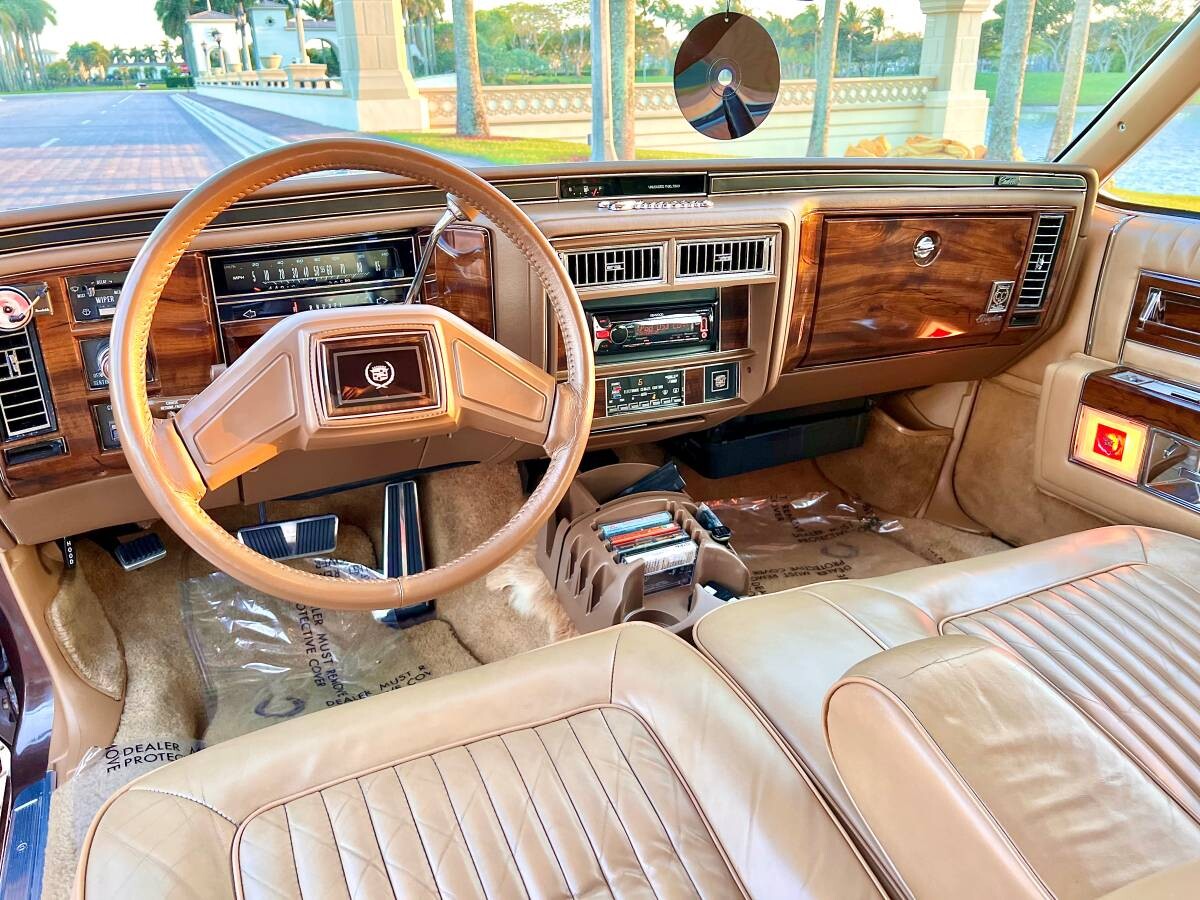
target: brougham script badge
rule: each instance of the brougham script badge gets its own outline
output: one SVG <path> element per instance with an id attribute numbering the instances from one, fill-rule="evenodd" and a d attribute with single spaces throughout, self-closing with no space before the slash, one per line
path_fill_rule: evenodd
<path id="1" fill-rule="evenodd" d="M 388 387 L 394 382 L 396 375 L 393 365 L 387 361 L 368 363 L 364 371 L 364 375 L 368 384 L 380 390 Z"/>

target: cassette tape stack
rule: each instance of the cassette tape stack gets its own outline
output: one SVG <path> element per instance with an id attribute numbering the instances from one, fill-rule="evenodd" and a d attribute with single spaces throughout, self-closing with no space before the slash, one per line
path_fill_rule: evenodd
<path id="1" fill-rule="evenodd" d="M 644 563 L 644 595 L 649 595 L 691 582 L 698 552 L 698 545 L 668 511 L 664 511 L 607 524 L 599 528 L 599 536 L 618 563 L 628 565 L 640 562 Z"/>

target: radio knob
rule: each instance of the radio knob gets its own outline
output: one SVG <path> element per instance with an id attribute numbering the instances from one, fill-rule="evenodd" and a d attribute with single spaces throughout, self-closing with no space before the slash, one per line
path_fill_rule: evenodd
<path id="1" fill-rule="evenodd" d="M 616 326 L 611 330 L 610 340 L 615 344 L 623 344 L 628 340 L 629 336 L 628 329 L 624 326 Z"/>
<path id="2" fill-rule="evenodd" d="M 112 380 L 112 367 L 111 352 L 109 347 L 105 346 L 99 353 L 97 357 L 97 365 L 100 373 L 110 384 Z"/>
<path id="3" fill-rule="evenodd" d="M 16 331 L 25 327 L 33 316 L 33 306 L 31 300 L 23 291 L 9 287 L 0 287 L 0 331 Z"/>

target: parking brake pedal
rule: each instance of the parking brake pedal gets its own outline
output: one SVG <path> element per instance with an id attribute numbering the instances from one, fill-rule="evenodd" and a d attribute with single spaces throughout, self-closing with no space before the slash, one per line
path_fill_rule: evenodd
<path id="1" fill-rule="evenodd" d="M 273 560 L 283 560 L 332 553 L 337 545 L 338 517 L 332 513 L 311 517 L 273 522 L 264 522 L 258 525 L 244 527 L 238 530 L 237 539 L 244 545 Z"/>
<path id="2" fill-rule="evenodd" d="M 166 555 L 166 549 L 159 535 L 151 531 L 130 527 L 106 529 L 92 534 L 91 537 L 116 560 L 123 570 L 128 572 L 136 570 L 163 559 Z"/>
<path id="3" fill-rule="evenodd" d="M 417 483 L 411 480 L 386 484 L 383 518 L 383 573 L 390 578 L 416 574 L 426 569 Z M 433 618 L 435 611 L 434 600 L 403 608 L 375 612 L 376 620 L 394 627 L 408 627 Z"/>

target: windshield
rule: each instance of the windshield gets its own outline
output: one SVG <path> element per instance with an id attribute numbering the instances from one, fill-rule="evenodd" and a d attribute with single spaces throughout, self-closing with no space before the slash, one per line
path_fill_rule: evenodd
<path id="1" fill-rule="evenodd" d="M 871 6 L 851 0 L 760 0 L 692 6 L 663 0 L 310 0 L 302 3 L 267 0 L 0 0 L 0 208 L 17 208 L 190 188 L 235 159 L 298 139 L 348 132 L 368 133 L 424 148 L 467 165 L 538 164 L 595 159 L 686 159 L 724 157 L 921 157 L 1043 160 L 1053 158 L 1149 57 L 1195 5 L 1189 0 L 890 0 Z M 741 89 L 759 126 L 726 141 L 694 129 L 677 102 L 675 61 L 686 36 L 708 17 L 742 13 L 758 22 L 770 41 L 740 45 L 711 70 L 715 90 Z M 770 83 L 776 54 L 778 94 Z"/>

